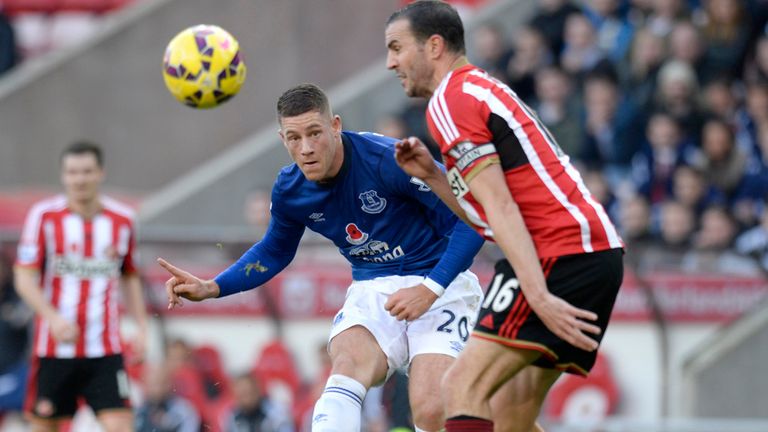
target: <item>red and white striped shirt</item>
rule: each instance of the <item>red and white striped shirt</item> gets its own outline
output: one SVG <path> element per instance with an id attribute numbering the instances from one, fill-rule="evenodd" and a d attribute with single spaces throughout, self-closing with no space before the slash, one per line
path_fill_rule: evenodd
<path id="1" fill-rule="evenodd" d="M 479 233 L 488 239 L 493 241 L 493 234 L 483 209 L 469 191 L 467 183 L 488 164 L 500 163 L 512 196 L 519 208 L 536 247 L 539 258 L 545 258 L 624 247 L 622 241 L 602 206 L 591 195 L 578 172 L 534 113 L 510 88 L 474 65 L 466 65 L 449 73 L 435 91 L 428 105 L 427 120 L 430 133 L 439 144 L 445 159 L 449 183 L 460 204 Z"/>
<path id="2" fill-rule="evenodd" d="M 81 333 L 75 343 L 57 343 L 51 334 L 49 323 L 38 316 L 36 323 L 33 348 L 36 356 L 63 358 L 99 357 L 119 353 L 121 349 L 116 292 L 119 277 L 136 271 L 133 255 L 134 247 L 133 211 L 123 204 L 106 197 L 101 198 L 102 210 L 90 220 L 70 211 L 65 196 L 61 195 L 36 203 L 27 215 L 18 249 L 16 265 L 38 269 L 41 275 L 41 284 L 44 296 L 64 318 L 77 324 Z"/>

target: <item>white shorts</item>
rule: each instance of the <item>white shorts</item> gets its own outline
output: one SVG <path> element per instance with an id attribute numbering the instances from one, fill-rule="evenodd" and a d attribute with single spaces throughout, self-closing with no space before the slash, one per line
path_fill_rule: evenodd
<path id="1" fill-rule="evenodd" d="M 329 341 L 345 330 L 357 325 L 363 326 L 372 333 L 388 360 L 388 368 L 387 379 L 397 369 L 404 369 L 407 373 L 407 368 L 414 357 L 420 354 L 444 354 L 455 358 L 462 350 L 475 324 L 483 293 L 476 276 L 470 270 L 460 273 L 426 313 L 414 321 L 399 321 L 383 308 L 390 295 L 400 289 L 419 285 L 425 279 L 420 276 L 387 276 L 365 281 L 354 281 L 348 289 L 344 305 L 334 318 Z"/>

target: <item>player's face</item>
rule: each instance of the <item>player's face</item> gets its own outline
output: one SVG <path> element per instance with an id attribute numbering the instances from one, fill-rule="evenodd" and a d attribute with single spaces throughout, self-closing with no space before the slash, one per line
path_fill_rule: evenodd
<path id="1" fill-rule="evenodd" d="M 86 203 L 94 200 L 98 198 L 99 189 L 104 177 L 104 171 L 99 165 L 96 156 L 90 153 L 84 153 L 82 154 L 69 154 L 64 156 L 61 163 L 61 180 L 67 196 L 69 200 L 81 203 Z"/>
<path id="2" fill-rule="evenodd" d="M 407 19 L 399 19 L 390 23 L 387 27 L 385 33 L 387 48 L 387 68 L 394 71 L 400 80 L 406 94 L 410 97 L 430 97 L 434 89 L 433 82 L 433 76 L 434 68 L 429 62 L 425 48 L 425 43 L 420 43 L 411 32 L 410 23 Z"/>
<path id="3" fill-rule="evenodd" d="M 294 117 L 283 117 L 281 123 L 280 136 L 291 157 L 301 170 L 305 177 L 311 181 L 322 181 L 331 179 L 338 173 L 343 161 L 343 152 L 341 142 L 341 120 L 339 116 L 333 116 L 315 111 L 311 111 Z"/>

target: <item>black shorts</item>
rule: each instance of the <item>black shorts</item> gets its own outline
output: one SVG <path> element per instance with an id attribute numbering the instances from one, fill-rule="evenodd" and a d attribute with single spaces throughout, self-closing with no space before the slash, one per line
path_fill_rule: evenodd
<path id="1" fill-rule="evenodd" d="M 123 358 L 120 354 L 96 358 L 34 358 L 30 369 L 29 384 L 25 404 L 25 412 L 37 418 L 50 419 L 70 417 L 74 415 L 78 407 L 78 399 L 82 398 L 97 414 L 102 410 L 113 409 L 130 409 L 128 378 L 124 368 Z"/>
<path id="2" fill-rule="evenodd" d="M 594 364 L 597 352 L 588 352 L 577 348 L 553 334 L 532 311 L 519 287 L 514 271 L 507 260 L 500 260 L 495 267 L 495 275 L 488 290 L 472 336 L 489 340 L 511 347 L 538 351 L 542 354 L 533 364 L 544 368 L 557 369 L 567 372 L 586 376 Z M 549 291 L 576 307 L 594 312 L 598 315 L 597 325 L 601 328 L 601 335 L 588 335 L 600 343 L 607 326 L 617 294 L 623 278 L 623 249 L 613 249 L 597 252 L 542 259 L 542 266 Z"/>

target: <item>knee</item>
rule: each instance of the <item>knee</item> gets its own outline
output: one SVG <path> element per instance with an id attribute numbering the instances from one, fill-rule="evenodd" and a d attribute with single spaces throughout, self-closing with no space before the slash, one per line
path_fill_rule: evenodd
<path id="1" fill-rule="evenodd" d="M 420 430 L 429 431 L 438 431 L 442 429 L 445 421 L 445 410 L 441 400 L 433 398 L 429 400 L 422 400 L 412 404 L 412 412 L 414 425 L 418 427 Z"/>
<path id="2" fill-rule="evenodd" d="M 444 403 L 449 406 L 452 406 L 454 402 L 469 399 L 473 400 L 488 401 L 492 393 L 488 377 L 477 373 L 461 365 L 457 362 L 449 368 L 443 376 L 441 382 L 441 392 Z"/>
<path id="3" fill-rule="evenodd" d="M 455 364 L 448 369 L 442 377 L 441 382 L 441 393 L 444 399 L 456 396 L 458 396 L 459 389 L 464 387 L 461 383 L 464 378 L 459 368 L 455 367 Z"/>
<path id="4" fill-rule="evenodd" d="M 346 352 L 340 352 L 333 356 L 331 363 L 332 374 L 340 374 L 344 375 L 349 376 L 353 375 L 358 368 L 358 362 L 353 356 Z"/>

